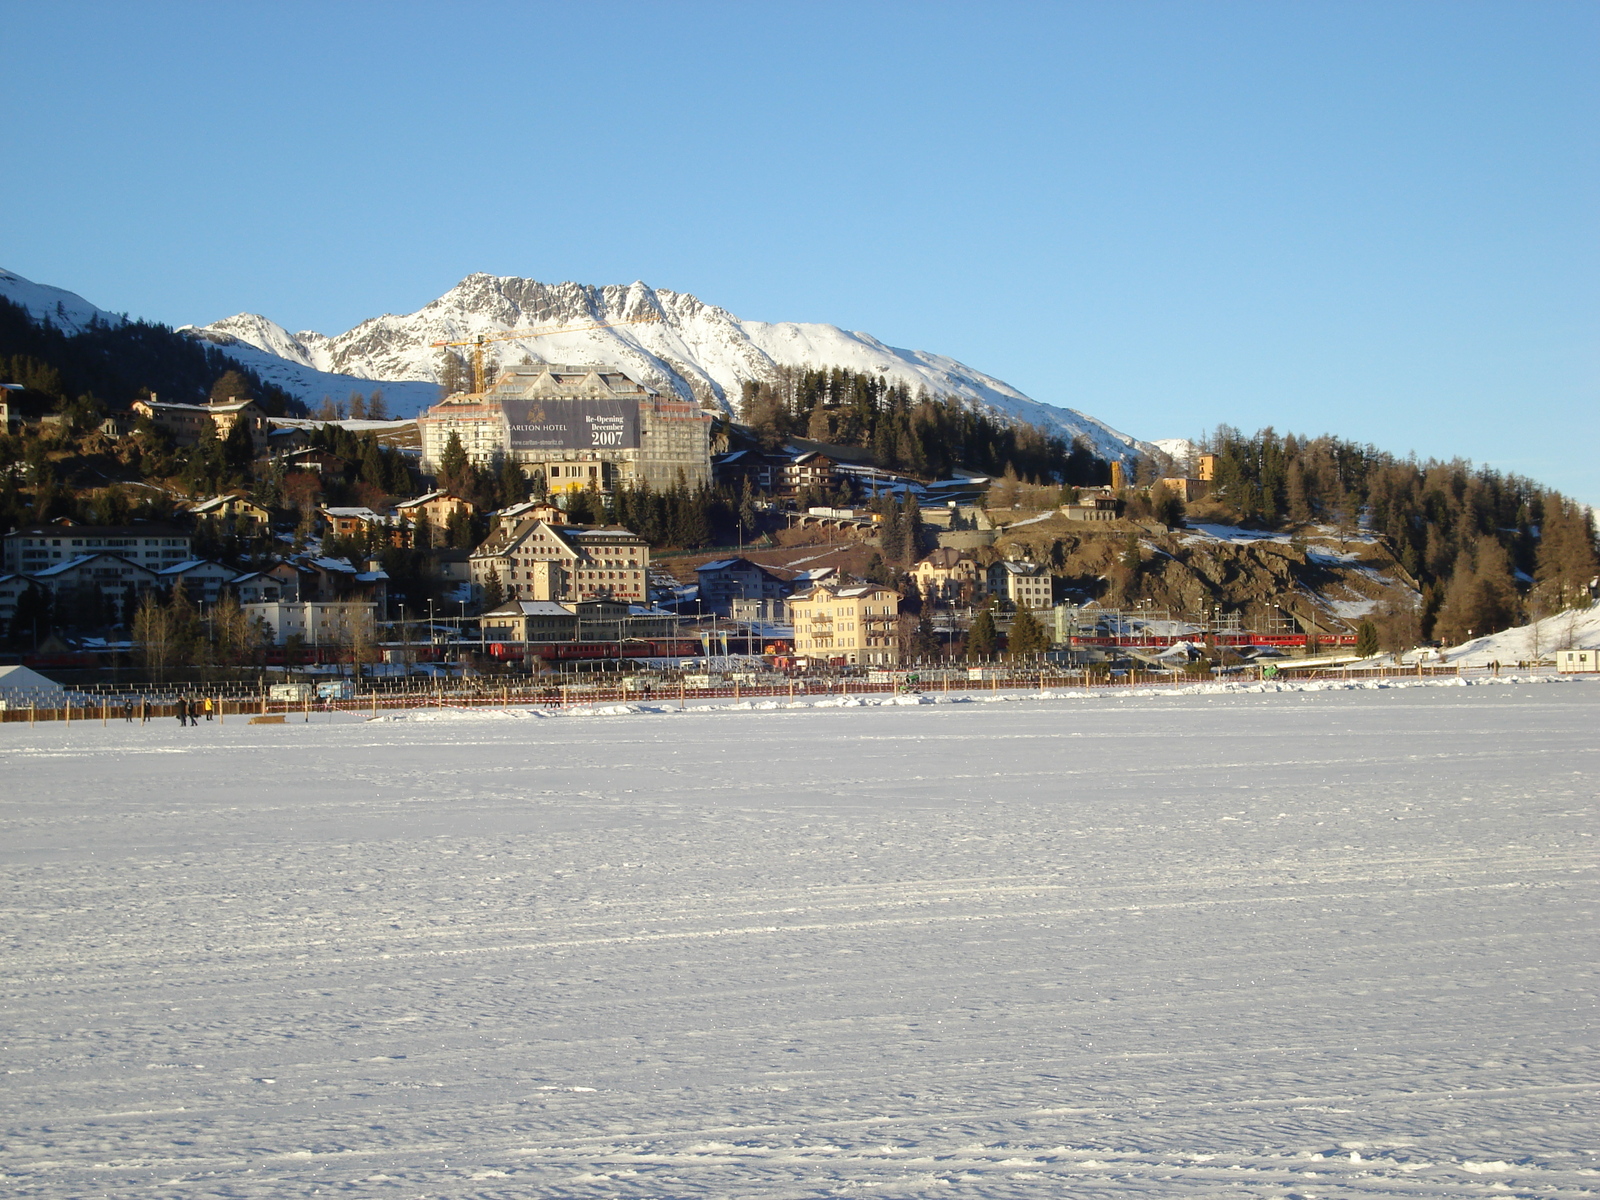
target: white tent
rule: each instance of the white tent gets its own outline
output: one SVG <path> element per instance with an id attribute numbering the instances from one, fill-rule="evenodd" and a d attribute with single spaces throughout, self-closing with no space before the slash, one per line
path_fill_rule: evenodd
<path id="1" fill-rule="evenodd" d="M 14 707 L 34 704 L 53 706 L 63 703 L 67 694 L 65 689 L 58 683 L 24 666 L 0 666 L 0 705 Z"/>

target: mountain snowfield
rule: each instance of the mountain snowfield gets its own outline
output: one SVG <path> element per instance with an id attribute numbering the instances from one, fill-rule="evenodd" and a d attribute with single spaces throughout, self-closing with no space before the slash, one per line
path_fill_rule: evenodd
<path id="1" fill-rule="evenodd" d="M 532 361 L 606 364 L 654 386 L 726 411 L 735 410 L 745 381 L 775 381 L 780 367 L 840 367 L 876 374 L 931 394 L 955 396 L 1000 415 L 1029 422 L 1067 438 L 1084 436 L 1101 456 L 1125 458 L 1145 448 L 1141 442 L 1082 412 L 1040 403 L 1002 381 L 945 356 L 892 347 L 867 334 L 824 324 L 746 321 L 690 295 L 636 283 L 598 287 L 569 282 L 551 285 L 528 279 L 474 274 L 416 313 L 374 317 L 333 338 L 316 332 L 292 333 L 259 314 L 242 314 L 185 331 L 210 341 L 292 391 L 290 368 L 381 382 L 395 412 L 409 412 L 391 388 L 403 381 L 438 382 L 444 354 L 430 343 L 497 336 L 513 330 L 655 319 L 614 328 L 566 331 L 491 344 L 485 353 L 489 367 Z M 314 404 L 321 395 L 301 391 L 301 396 Z"/>

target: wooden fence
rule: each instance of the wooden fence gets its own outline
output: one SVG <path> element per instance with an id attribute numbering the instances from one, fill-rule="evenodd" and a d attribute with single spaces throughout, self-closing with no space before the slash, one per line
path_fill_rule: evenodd
<path id="1" fill-rule="evenodd" d="M 10 703 L 0 713 L 0 723 L 87 722 L 103 725 L 176 719 L 181 699 L 187 699 L 197 720 L 205 721 L 204 702 L 210 694 L 213 721 L 224 723 L 264 716 L 305 722 L 337 713 L 369 715 L 431 707 L 564 709 L 625 704 L 677 704 L 714 699 L 768 699 L 791 700 L 898 694 L 936 695 L 980 691 L 1017 690 L 1170 688 L 1210 682 L 1258 682 L 1264 678 L 1260 668 L 1249 668 L 1218 678 L 1137 672 L 1115 675 L 1081 671 L 988 669 L 977 679 L 954 670 L 915 673 L 909 678 L 872 682 L 856 677 L 807 677 L 776 683 L 736 683 L 699 688 L 681 680 L 643 687 L 593 684 L 543 685 L 442 684 L 428 689 L 374 690 L 349 699 L 274 700 L 261 696 L 217 695 L 199 691 L 153 696 L 135 695 L 75 696 L 68 704 Z M 1491 676 L 1488 669 L 1462 671 L 1456 666 L 1356 669 L 1343 668 L 1301 669 L 1285 666 L 1265 679 L 1292 682 L 1475 676 Z"/>

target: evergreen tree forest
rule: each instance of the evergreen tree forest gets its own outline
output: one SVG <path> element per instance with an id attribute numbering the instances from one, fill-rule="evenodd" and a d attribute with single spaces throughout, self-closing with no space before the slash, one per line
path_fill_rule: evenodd
<path id="1" fill-rule="evenodd" d="M 903 384 L 889 384 L 884 378 L 837 367 L 828 370 L 781 368 L 778 383 L 745 383 L 740 414 L 765 449 L 775 449 L 792 436 L 825 443 L 870 449 L 876 465 L 924 479 L 945 478 L 958 468 L 998 476 L 1010 471 L 1027 482 L 1089 487 L 1110 482 L 1110 466 L 1081 441 L 1071 445 L 1030 425 L 1013 423 L 977 410 L 953 398 L 914 394 Z"/>
<path id="2" fill-rule="evenodd" d="M 1360 531 L 1381 535 L 1422 592 L 1419 634 L 1451 644 L 1590 602 L 1590 586 L 1600 568 L 1592 514 L 1569 498 L 1522 477 L 1463 462 L 1417 461 L 1331 437 L 1304 438 L 1267 429 L 1248 436 L 1224 425 L 1202 443 L 1201 451 L 1216 454 L 1215 478 L 1207 502 L 1216 515 L 1260 528 L 1288 529 L 1314 522 L 1333 526 L 1353 537 Z"/>
<path id="3" fill-rule="evenodd" d="M 271 416 L 307 415 L 302 403 L 243 368 L 218 349 L 154 323 L 135 321 L 115 326 L 97 323 L 80 333 L 69 334 L 49 324 L 38 324 L 25 308 L 0 297 L 0 382 L 22 384 L 45 411 L 67 411 L 70 406 L 85 403 L 122 410 L 142 395 L 153 393 L 170 402 L 201 403 L 211 395 L 214 382 L 232 371 L 244 389 L 226 393 L 255 399 Z"/>

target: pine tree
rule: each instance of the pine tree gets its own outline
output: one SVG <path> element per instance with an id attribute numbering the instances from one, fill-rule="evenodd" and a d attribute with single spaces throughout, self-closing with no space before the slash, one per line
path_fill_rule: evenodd
<path id="1" fill-rule="evenodd" d="M 759 515 L 754 494 L 746 477 L 744 481 L 738 508 L 738 519 L 742 535 L 748 538 L 751 533 L 755 531 L 759 523 Z"/>
<path id="2" fill-rule="evenodd" d="M 241 419 L 233 422 L 222 445 L 222 456 L 225 463 L 236 473 L 244 473 L 255 459 L 255 444 L 248 423 Z"/>
<path id="3" fill-rule="evenodd" d="M 1022 659 L 1041 653 L 1050 647 L 1050 638 L 1044 627 L 1029 609 L 1021 608 L 1013 620 L 1008 639 L 1009 656 L 1015 659 Z"/>
<path id="4" fill-rule="evenodd" d="M 1369 658 L 1379 652 L 1379 635 L 1377 627 L 1371 619 L 1362 621 L 1358 627 L 1355 648 L 1355 653 L 1362 658 Z"/>
<path id="5" fill-rule="evenodd" d="M 464 495 L 471 488 L 470 465 L 458 433 L 451 431 L 440 457 L 438 480 L 442 489 L 457 495 Z"/>
<path id="6" fill-rule="evenodd" d="M 922 534 L 922 521 L 919 501 L 915 493 L 907 493 L 901 516 L 901 534 L 903 542 L 898 555 L 898 565 L 907 569 L 916 562 L 919 556 Z"/>
<path id="7" fill-rule="evenodd" d="M 382 490 L 387 482 L 387 469 L 375 438 L 369 436 L 361 439 L 361 446 L 359 454 L 359 474 L 361 481 L 376 489 Z"/>
<path id="8" fill-rule="evenodd" d="M 966 641 L 966 654 L 969 659 L 982 659 L 994 655 L 997 642 L 997 633 L 991 610 L 992 601 L 986 603 L 973 620 Z"/>
<path id="9" fill-rule="evenodd" d="M 528 479 L 521 466 L 508 455 L 502 460 L 496 485 L 496 498 L 500 507 L 507 507 L 524 502 L 528 495 Z"/>
<path id="10" fill-rule="evenodd" d="M 499 607 L 504 601 L 504 590 L 499 574 L 490 574 L 483 588 L 483 606 L 485 611 L 489 611 Z"/>

